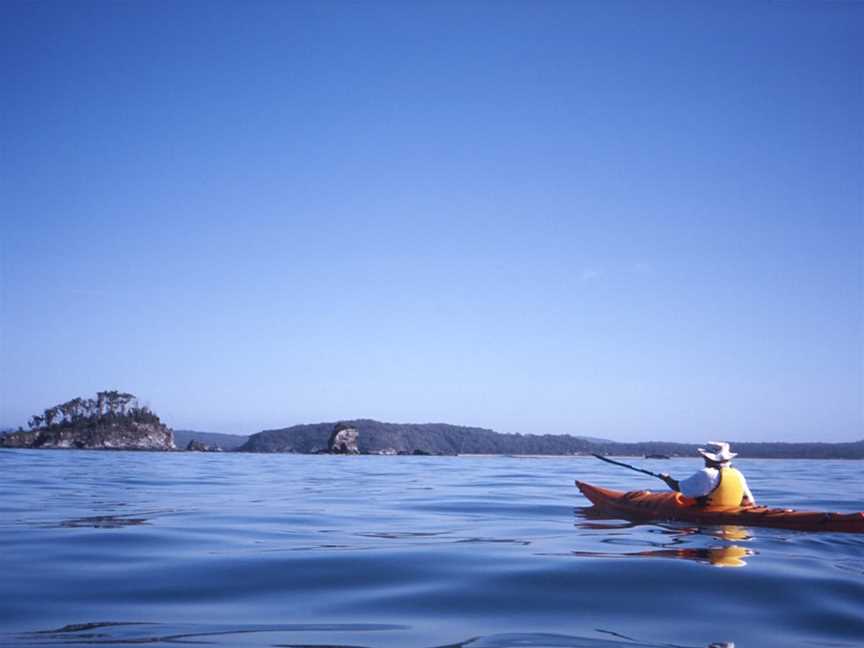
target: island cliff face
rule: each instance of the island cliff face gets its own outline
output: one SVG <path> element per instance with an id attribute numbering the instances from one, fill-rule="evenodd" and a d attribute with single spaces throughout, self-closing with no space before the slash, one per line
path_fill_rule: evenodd
<path id="1" fill-rule="evenodd" d="M 57 449 L 62 448 L 89 449 L 154 450 L 175 450 L 172 432 L 163 424 L 133 422 L 78 428 L 41 429 L 12 433 L 0 438 L 0 447 Z"/>
<path id="2" fill-rule="evenodd" d="M 43 415 L 34 415 L 29 422 L 31 430 L 14 432 L 0 437 L 0 447 L 12 448 L 150 450 L 174 450 L 175 446 L 172 432 L 148 407 L 139 407 L 135 395 L 114 391 L 98 392 L 96 399 L 74 399 L 45 410 Z"/>
<path id="3" fill-rule="evenodd" d="M 328 446 L 330 454 L 360 454 L 358 446 L 358 430 L 349 424 L 343 423 L 339 423 L 334 428 L 328 442 Z"/>

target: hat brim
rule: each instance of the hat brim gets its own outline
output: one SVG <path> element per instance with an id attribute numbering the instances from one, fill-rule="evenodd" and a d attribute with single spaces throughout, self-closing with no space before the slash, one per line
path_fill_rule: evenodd
<path id="1" fill-rule="evenodd" d="M 704 457 L 714 462 L 719 463 L 724 463 L 730 461 L 739 454 L 730 452 L 730 453 L 722 455 L 717 455 L 719 454 L 709 452 L 702 448 L 698 448 L 697 451 Z"/>

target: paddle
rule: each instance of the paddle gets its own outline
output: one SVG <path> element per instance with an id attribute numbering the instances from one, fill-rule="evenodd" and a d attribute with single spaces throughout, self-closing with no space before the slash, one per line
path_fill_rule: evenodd
<path id="1" fill-rule="evenodd" d="M 663 475 L 639 468 L 622 462 L 616 461 L 592 452 L 592 456 L 611 464 L 623 467 L 648 475 L 658 478 L 666 482 L 666 479 Z"/>

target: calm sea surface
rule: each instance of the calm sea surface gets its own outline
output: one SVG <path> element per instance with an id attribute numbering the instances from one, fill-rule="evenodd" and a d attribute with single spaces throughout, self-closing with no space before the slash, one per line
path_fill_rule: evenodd
<path id="1" fill-rule="evenodd" d="M 581 507 L 588 505 L 572 484 L 575 478 L 619 489 L 664 488 L 661 482 L 587 458 L 428 457 L 376 457 L 0 450 L 0 646 L 111 645 L 146 643 L 263 646 L 468 647 L 472 648 L 665 646 L 700 647 L 727 642 L 740 646 L 864 646 L 864 535 L 806 533 L 769 529 L 631 523 L 586 518 Z M 761 504 L 847 512 L 864 510 L 864 462 L 737 461 Z M 633 460 L 644 466 L 683 477 L 701 466 L 694 460 Z"/>

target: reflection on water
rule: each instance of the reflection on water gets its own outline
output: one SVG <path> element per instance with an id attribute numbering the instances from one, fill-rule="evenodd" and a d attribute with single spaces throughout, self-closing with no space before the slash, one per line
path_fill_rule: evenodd
<path id="1" fill-rule="evenodd" d="M 579 557 L 602 558 L 651 558 L 682 559 L 694 561 L 698 563 L 720 567 L 741 567 L 747 564 L 742 558 L 754 555 L 754 551 L 747 548 L 734 545 L 720 547 L 664 549 L 625 553 L 612 553 L 577 551 L 572 551 L 569 555 Z"/>
<path id="2" fill-rule="evenodd" d="M 63 527 L 74 528 L 88 527 L 105 529 L 110 528 L 120 528 L 126 526 L 131 526 L 147 524 L 147 518 L 141 518 L 123 516 L 110 515 L 106 516 L 95 516 L 79 518 L 61 521 L 59 526 Z"/>
<path id="3" fill-rule="evenodd" d="M 690 523 L 681 521 L 668 522 L 660 520 L 642 520 L 624 519 L 610 514 L 593 506 L 588 507 L 577 507 L 575 511 L 577 519 L 575 525 L 587 529 L 630 529 L 640 527 L 651 528 L 655 527 L 668 528 L 676 532 L 686 531 Z M 733 525 L 711 525 L 702 527 L 689 527 L 695 533 L 702 533 L 714 535 L 723 539 L 734 540 L 749 539 L 753 531 L 748 527 Z"/>
<path id="4" fill-rule="evenodd" d="M 724 540 L 730 540 L 745 541 L 750 539 L 751 537 L 750 531 L 744 527 L 729 525 L 723 525 L 725 526 L 713 527 L 711 532 L 717 534 Z"/>
<path id="5" fill-rule="evenodd" d="M 652 539 L 636 541 L 631 535 L 611 535 L 599 541 L 604 546 L 621 544 L 629 547 L 641 542 L 655 548 L 647 550 L 630 552 L 626 551 L 574 550 L 565 555 L 590 558 L 657 558 L 689 560 L 701 564 L 719 567 L 742 567 L 748 565 L 744 558 L 758 554 L 755 550 L 727 542 L 747 542 L 752 538 L 750 530 L 744 527 L 731 525 L 721 525 L 706 527 L 678 526 L 668 526 L 657 523 L 622 521 L 615 523 L 598 522 L 597 519 L 611 519 L 596 514 L 593 507 L 583 511 L 584 519 L 580 519 L 578 510 L 576 526 L 594 531 L 621 531 L 643 526 L 653 532 Z M 682 546 L 691 536 L 701 536 L 724 541 L 720 546 L 686 547 Z"/>
<path id="6" fill-rule="evenodd" d="M 734 545 L 713 549 L 709 549 L 708 561 L 714 566 L 727 567 L 740 567 L 748 564 L 742 559 L 746 556 L 756 555 L 754 551 L 746 548 Z"/>

